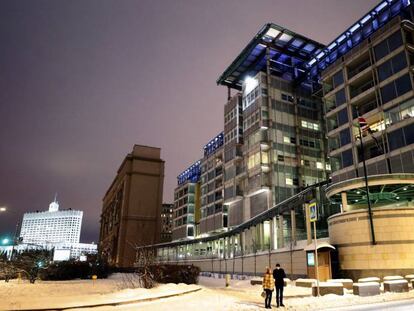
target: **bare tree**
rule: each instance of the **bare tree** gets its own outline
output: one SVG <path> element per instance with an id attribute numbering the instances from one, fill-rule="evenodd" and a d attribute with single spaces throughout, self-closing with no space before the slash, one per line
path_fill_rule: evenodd
<path id="1" fill-rule="evenodd" d="M 155 259 L 154 249 L 150 248 L 142 247 L 136 247 L 136 265 L 138 269 L 137 273 L 139 277 L 139 283 L 141 287 L 149 289 L 155 287 L 155 279 L 150 267 L 154 267 Z"/>
<path id="2" fill-rule="evenodd" d="M 252 238 L 252 245 L 254 256 L 254 276 L 256 276 L 257 268 L 256 269 L 257 264 L 256 266 L 257 260 L 257 250 L 258 244 L 255 238 Z"/>

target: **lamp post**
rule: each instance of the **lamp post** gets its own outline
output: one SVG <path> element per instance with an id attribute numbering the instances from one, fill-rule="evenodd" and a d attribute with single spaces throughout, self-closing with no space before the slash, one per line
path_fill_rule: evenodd
<path id="1" fill-rule="evenodd" d="M 16 226 L 15 232 L 13 237 L 11 253 L 10 257 L 10 261 L 12 261 L 13 257 L 15 243 L 16 244 L 18 243 L 17 234 L 18 236 L 18 231 L 20 223 L 18 219 Z M 0 208 L 0 212 L 2 213 L 7 212 L 12 212 L 5 206 L 1 206 Z M 6 243 L 8 243 L 7 241 Z"/>

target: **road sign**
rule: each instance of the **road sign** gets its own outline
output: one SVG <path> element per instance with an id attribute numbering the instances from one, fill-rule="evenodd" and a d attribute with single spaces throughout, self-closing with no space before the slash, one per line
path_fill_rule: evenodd
<path id="1" fill-rule="evenodd" d="M 317 207 L 316 202 L 309 204 L 309 218 L 310 222 L 316 222 L 318 219 L 317 211 Z"/>

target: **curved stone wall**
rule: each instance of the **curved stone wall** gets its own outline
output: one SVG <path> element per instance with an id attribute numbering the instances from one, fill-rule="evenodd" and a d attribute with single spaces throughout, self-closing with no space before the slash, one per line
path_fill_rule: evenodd
<path id="1" fill-rule="evenodd" d="M 373 221 L 375 234 L 377 245 L 371 245 L 371 235 L 367 210 L 357 210 L 331 216 L 328 220 L 330 243 L 338 248 L 340 268 L 343 272 L 345 277 L 349 277 L 355 280 L 361 277 L 373 276 L 382 277 L 388 275 L 404 275 L 414 273 L 414 208 L 399 208 L 391 209 L 377 209 L 373 210 Z"/>

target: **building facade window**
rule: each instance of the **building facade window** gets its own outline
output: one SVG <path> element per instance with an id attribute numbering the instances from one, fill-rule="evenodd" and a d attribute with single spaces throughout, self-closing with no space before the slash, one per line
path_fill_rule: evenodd
<path id="1" fill-rule="evenodd" d="M 338 126 L 340 126 L 348 122 L 348 117 L 347 108 L 345 108 L 341 110 L 338 113 Z"/>
<path id="2" fill-rule="evenodd" d="M 338 107 L 345 103 L 346 101 L 345 89 L 342 89 L 335 93 L 335 99 L 336 107 Z"/>
<path id="3" fill-rule="evenodd" d="M 400 31 L 397 31 L 384 40 L 380 43 L 374 47 L 374 51 L 375 55 L 377 61 L 384 57 L 396 49 L 403 44 L 402 36 Z"/>
<path id="4" fill-rule="evenodd" d="M 398 72 L 407 67 L 407 63 L 405 53 L 404 51 L 382 64 L 378 67 L 378 72 L 379 82 L 383 81 L 388 78 L 394 74 L 398 73 Z"/>
<path id="5" fill-rule="evenodd" d="M 340 132 L 340 142 L 341 146 L 344 146 L 350 143 L 351 142 L 351 138 L 350 134 L 349 129 L 345 129 Z"/>
<path id="6" fill-rule="evenodd" d="M 389 148 L 391 151 L 402 147 L 405 145 L 404 141 L 404 137 L 402 128 L 401 128 L 389 133 L 388 132 L 388 136 Z"/>
<path id="7" fill-rule="evenodd" d="M 339 71 L 335 74 L 333 76 L 333 80 L 334 88 L 335 88 L 344 83 L 344 78 L 342 70 Z"/>
<path id="8" fill-rule="evenodd" d="M 411 90 L 412 90 L 411 82 L 409 74 L 407 74 L 393 81 L 381 88 L 381 92 L 382 102 L 384 104 L 406 93 Z"/>
<path id="9" fill-rule="evenodd" d="M 343 152 L 342 153 L 342 168 L 344 168 L 352 165 L 353 163 L 353 161 L 352 150 L 350 149 Z"/>

